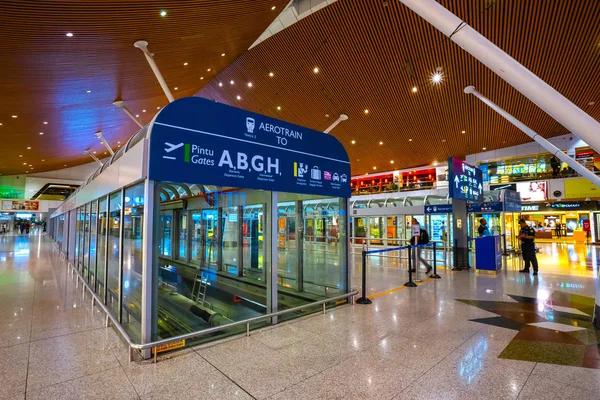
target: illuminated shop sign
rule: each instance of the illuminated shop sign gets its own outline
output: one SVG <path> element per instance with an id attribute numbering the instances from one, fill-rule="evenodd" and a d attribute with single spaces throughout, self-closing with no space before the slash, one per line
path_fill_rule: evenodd
<path id="1" fill-rule="evenodd" d="M 577 202 L 569 202 L 567 203 L 553 203 L 551 204 L 551 208 L 560 209 L 577 209 L 582 207 L 581 203 Z"/>
<path id="2" fill-rule="evenodd" d="M 527 182 L 521 182 L 517 183 L 517 189 L 523 202 L 542 201 L 547 200 L 547 181 L 529 181 Z"/>
<path id="3" fill-rule="evenodd" d="M 540 205 L 522 205 L 521 211 L 539 211 L 540 209 Z"/>
<path id="4" fill-rule="evenodd" d="M 157 115 L 150 131 L 150 157 L 148 178 L 157 181 L 172 181 L 230 187 L 298 193 L 325 195 L 350 198 L 350 164 L 344 146 L 333 136 L 223 104 L 197 97 L 189 97 L 177 100 L 163 108 Z"/>
<path id="5" fill-rule="evenodd" d="M 448 161 L 449 171 L 449 197 L 452 198 L 475 202 L 481 202 L 483 199 L 483 192 L 482 171 L 479 169 L 459 159 L 450 157 Z"/>

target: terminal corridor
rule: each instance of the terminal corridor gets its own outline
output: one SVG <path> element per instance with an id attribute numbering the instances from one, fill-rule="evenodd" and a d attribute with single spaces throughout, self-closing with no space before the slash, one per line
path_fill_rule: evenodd
<path id="1" fill-rule="evenodd" d="M 593 269 L 577 272 L 584 264 L 591 265 L 596 248 L 576 247 L 566 254 L 574 262 L 551 270 L 551 261 L 542 262 L 538 279 L 515 272 L 518 266 L 510 266 L 497 276 L 440 270 L 441 281 L 427 280 L 414 289 L 383 286 L 384 281 L 405 281 L 406 270 L 395 267 L 369 267 L 370 282 L 381 292 L 372 292 L 373 304 L 347 306 L 254 332 L 248 337 L 238 336 L 219 342 L 160 355 L 157 364 L 137 359 L 129 363 L 127 348 L 112 327 L 104 328 L 104 315 L 72 277 L 58 251 L 46 235 L 7 235 L 0 236 L 0 386 L 0 399 L 130 398 L 277 399 L 342 399 L 565 398 L 596 399 L 600 384 L 600 361 L 597 338 L 590 334 L 590 306 L 594 292 Z M 353 272 L 354 288 L 361 270 L 356 265 Z"/>

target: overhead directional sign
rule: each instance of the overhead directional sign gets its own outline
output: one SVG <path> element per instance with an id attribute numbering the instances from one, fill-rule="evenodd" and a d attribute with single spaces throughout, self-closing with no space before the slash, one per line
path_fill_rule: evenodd
<path id="1" fill-rule="evenodd" d="M 335 137 L 323 133 L 223 104 L 197 97 L 187 97 L 169 104 L 158 113 L 150 127 L 150 157 L 148 177 L 152 180 L 242 188 L 343 197 L 350 198 L 350 164 L 345 149 Z"/>
<path id="2" fill-rule="evenodd" d="M 459 159 L 450 157 L 448 161 L 449 183 L 449 197 L 451 198 L 460 199 L 472 202 L 481 202 L 483 199 L 483 192 L 482 171 L 479 169 Z"/>
<path id="3" fill-rule="evenodd" d="M 424 207 L 425 213 L 426 214 L 445 214 L 452 213 L 452 204 L 445 204 L 441 205 L 428 205 Z"/>

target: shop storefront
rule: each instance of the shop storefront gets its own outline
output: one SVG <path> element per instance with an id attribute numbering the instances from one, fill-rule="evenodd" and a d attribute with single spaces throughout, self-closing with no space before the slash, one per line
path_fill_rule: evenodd
<path id="1" fill-rule="evenodd" d="M 521 215 L 529 224 L 537 229 L 536 237 L 540 239 L 567 238 L 580 242 L 585 242 L 589 237 L 593 242 L 598 235 L 595 231 L 598 225 L 594 219 L 597 214 L 598 206 L 598 201 L 574 201 L 572 202 L 562 202 L 548 203 L 544 202 L 527 204 L 522 206 Z"/>

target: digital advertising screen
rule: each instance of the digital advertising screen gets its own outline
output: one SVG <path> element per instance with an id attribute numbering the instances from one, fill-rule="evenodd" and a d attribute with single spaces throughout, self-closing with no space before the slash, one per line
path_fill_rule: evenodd
<path id="1" fill-rule="evenodd" d="M 451 198 L 460 199 L 472 202 L 479 202 L 483 201 L 483 190 L 482 171 L 479 169 L 459 159 L 450 157 L 448 161 L 449 171 L 448 170 L 449 190 L 449 197 Z"/>
<path id="2" fill-rule="evenodd" d="M 517 192 L 519 192 L 522 201 L 525 202 L 547 201 L 547 181 L 529 181 L 527 182 L 521 182 L 517 183 Z"/>

